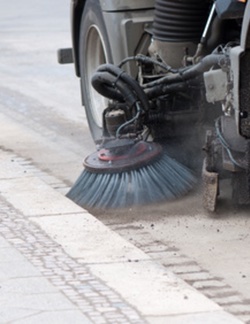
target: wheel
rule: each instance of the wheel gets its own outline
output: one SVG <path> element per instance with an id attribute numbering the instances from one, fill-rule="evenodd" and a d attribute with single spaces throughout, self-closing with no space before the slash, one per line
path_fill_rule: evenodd
<path id="1" fill-rule="evenodd" d="M 80 42 L 79 51 L 80 63 L 81 85 L 82 97 L 90 130 L 93 138 L 96 143 L 100 140 L 102 133 L 102 115 L 103 111 L 107 106 L 107 99 L 97 93 L 91 85 L 91 79 L 95 71 L 98 66 L 107 62 L 112 63 L 112 59 L 110 47 L 99 0 L 87 0 L 85 6 L 82 18 L 80 30 Z"/>

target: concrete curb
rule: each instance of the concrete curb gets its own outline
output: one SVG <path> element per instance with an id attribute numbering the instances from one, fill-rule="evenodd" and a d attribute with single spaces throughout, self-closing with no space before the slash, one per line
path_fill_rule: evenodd
<path id="1" fill-rule="evenodd" d="M 0 195 L 17 210 L 23 214 L 30 222 L 36 224 L 49 235 L 51 239 L 59 244 L 67 254 L 88 268 L 90 272 L 104 282 L 131 305 L 148 323 L 157 324 L 169 323 L 173 324 L 184 323 L 201 323 L 212 324 L 221 323 L 234 324 L 243 322 L 223 310 L 223 309 L 170 272 L 146 254 L 105 226 L 93 216 L 72 202 L 55 190 L 18 162 L 17 158 L 13 154 L 0 150 Z"/>

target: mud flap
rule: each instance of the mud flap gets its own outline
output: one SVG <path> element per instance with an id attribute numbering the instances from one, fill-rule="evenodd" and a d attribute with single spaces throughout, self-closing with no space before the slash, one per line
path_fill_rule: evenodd
<path id="1" fill-rule="evenodd" d="M 203 162 L 202 175 L 203 193 L 202 197 L 203 207 L 210 212 L 214 212 L 216 208 L 217 197 L 219 192 L 219 177 L 218 173 L 214 172 L 209 172 L 208 169 L 207 158 L 205 158 Z"/>

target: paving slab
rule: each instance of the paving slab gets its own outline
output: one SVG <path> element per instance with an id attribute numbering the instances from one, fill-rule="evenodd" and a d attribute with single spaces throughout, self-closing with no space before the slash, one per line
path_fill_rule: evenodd
<path id="1" fill-rule="evenodd" d="M 40 274 L 40 272 L 33 266 L 27 263 L 25 259 L 21 260 L 21 257 L 20 260 L 6 262 L 4 259 L 1 259 L 0 274 L 0 281 L 7 280 L 13 278 L 18 278 L 20 274 L 22 278 L 28 277 L 28 278 L 41 275 Z"/>
<path id="2" fill-rule="evenodd" d="M 164 317 L 148 317 L 147 320 L 152 324 L 233 324 L 237 323 L 237 321 L 234 316 L 231 316 L 227 313 L 223 311 L 219 311 L 215 312 L 207 312 L 195 314 L 185 315 L 180 315 Z M 239 324 L 243 322 L 238 320 Z"/>
<path id="3" fill-rule="evenodd" d="M 149 260 L 150 257 L 130 243 L 126 241 L 120 236 L 105 226 L 102 223 L 87 212 L 84 212 L 75 214 L 73 213 L 54 216 L 35 217 L 31 217 L 31 220 L 36 223 L 57 242 L 64 247 L 65 251 L 73 257 L 81 260 L 81 262 L 88 264 L 98 264 L 114 262 L 126 262 L 129 260 Z M 64 209 L 62 201 L 62 212 Z"/>
<path id="4" fill-rule="evenodd" d="M 15 321 L 15 324 L 56 324 L 54 323 L 63 324 L 67 324 L 71 323 L 78 324 L 84 324 L 93 323 L 84 318 L 81 312 L 79 311 L 73 311 L 69 310 L 69 311 L 65 310 L 67 311 L 56 311 L 44 312 L 27 317 L 24 318 L 20 320 Z"/>
<path id="5" fill-rule="evenodd" d="M 157 316 L 181 314 L 192 314 L 198 312 L 211 312 L 220 310 L 219 306 L 202 295 L 172 273 L 164 269 L 160 264 L 150 261 L 140 261 L 136 262 L 132 262 L 113 264 L 115 263 L 94 265 L 89 265 L 92 272 L 97 276 L 102 278 L 107 284 L 115 289 L 121 294 L 133 305 L 135 305 L 140 312 L 146 316 Z"/>
<path id="6" fill-rule="evenodd" d="M 19 252 L 13 247 L 0 235 L 0 242 L 6 241 L 6 244 L 1 244 L 0 251 L 0 258 L 1 262 L 0 271 L 0 323 L 8 323 L 12 322 L 19 323 L 67 323 L 64 319 L 70 316 L 74 323 L 78 323 L 87 324 L 91 323 L 65 295 L 50 282 Z"/>
<path id="7" fill-rule="evenodd" d="M 78 213 L 83 211 L 80 207 L 75 204 L 72 204 L 70 200 L 65 198 L 62 202 L 62 195 L 58 192 L 54 190 L 47 185 L 43 181 L 33 176 L 29 175 L 22 178 L 2 179 L 0 178 L 1 183 L 0 192 L 13 206 L 17 206 L 18 210 L 28 217 L 30 216 L 51 215 L 69 213 Z"/>

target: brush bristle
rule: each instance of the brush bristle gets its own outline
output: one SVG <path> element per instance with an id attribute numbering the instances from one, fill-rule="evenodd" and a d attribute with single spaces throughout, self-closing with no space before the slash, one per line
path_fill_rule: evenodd
<path id="1" fill-rule="evenodd" d="M 166 200 L 172 200 L 182 196 L 192 189 L 196 181 L 195 177 L 191 171 L 181 164 L 167 155 L 165 153 L 161 158 L 150 165 L 140 168 L 136 170 L 118 173 L 94 173 L 84 170 L 71 189 L 66 196 L 82 207 L 99 208 L 118 208 L 129 207 L 135 205 L 142 205 L 149 204 Z"/>

